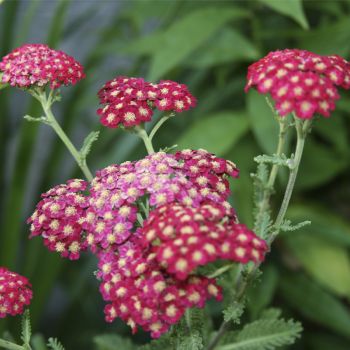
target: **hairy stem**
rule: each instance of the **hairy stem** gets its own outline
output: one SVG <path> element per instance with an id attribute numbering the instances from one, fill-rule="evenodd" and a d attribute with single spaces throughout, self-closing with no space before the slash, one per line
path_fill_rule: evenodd
<path id="1" fill-rule="evenodd" d="M 1 339 L 0 340 L 0 348 L 11 350 L 23 350 L 25 349 L 21 346 L 11 342 Z"/>
<path id="2" fill-rule="evenodd" d="M 311 120 L 302 121 L 294 116 L 297 134 L 297 141 L 296 148 L 290 172 L 289 178 L 281 206 L 274 225 L 275 230 L 268 239 L 268 244 L 270 246 L 278 234 L 288 208 L 291 197 L 294 187 L 304 147 L 306 137 L 310 129 L 311 124 Z M 254 277 L 260 265 L 259 263 L 250 268 L 245 278 L 237 279 L 235 301 L 237 302 L 241 302 L 251 281 Z M 219 342 L 223 335 L 229 327 L 229 322 L 224 321 L 214 337 L 208 345 L 207 350 L 213 350 Z M 276 175 L 273 175 L 274 177 L 273 181 L 275 181 Z M 271 173 L 270 175 L 269 181 L 271 178 Z M 269 197 L 270 199 L 270 192 Z"/>
<path id="3" fill-rule="evenodd" d="M 279 164 L 273 164 L 271 170 L 268 181 L 267 185 L 262 195 L 262 199 L 258 209 L 258 211 L 255 217 L 254 230 L 255 232 L 259 233 L 261 224 L 261 220 L 264 213 L 269 209 L 270 203 L 269 203 L 271 195 L 272 194 L 279 168 Z M 288 122 L 287 118 L 279 119 L 279 136 L 277 148 L 275 153 L 277 156 L 281 156 L 283 152 L 284 147 L 286 138 L 286 132 L 288 128 Z"/>
<path id="4" fill-rule="evenodd" d="M 48 98 L 45 93 L 45 92 L 35 96 L 40 102 L 46 117 L 45 123 L 51 126 L 58 136 L 62 141 L 65 145 L 73 157 L 85 176 L 88 181 L 92 181 L 93 177 L 92 174 L 87 165 L 86 160 L 75 147 L 61 127 L 57 121 L 51 109 L 52 103 L 52 93 Z"/>

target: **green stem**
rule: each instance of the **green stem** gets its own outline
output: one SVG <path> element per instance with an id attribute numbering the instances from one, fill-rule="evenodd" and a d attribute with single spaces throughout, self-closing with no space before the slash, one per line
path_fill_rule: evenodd
<path id="1" fill-rule="evenodd" d="M 295 118 L 295 123 L 297 134 L 297 141 L 296 148 L 294 156 L 290 165 L 290 172 L 288 181 L 283 200 L 274 225 L 275 230 L 269 238 L 268 243 L 271 244 L 279 232 L 281 224 L 283 223 L 284 218 L 287 211 L 294 187 L 303 153 L 305 142 L 306 137 L 311 125 L 311 121 L 306 119 L 305 123 L 296 117 Z"/>
<path id="2" fill-rule="evenodd" d="M 159 128 L 164 124 L 167 120 L 175 115 L 176 114 L 172 113 L 167 115 L 166 115 L 161 118 L 156 124 L 153 128 L 151 132 L 150 133 L 149 137 L 150 141 L 152 141 Z"/>
<path id="3" fill-rule="evenodd" d="M 143 141 L 147 151 L 149 155 L 155 153 L 151 140 L 144 128 L 140 126 L 136 126 L 134 129 L 137 134 Z"/>
<path id="4" fill-rule="evenodd" d="M 85 176 L 88 181 L 92 181 L 93 177 L 91 172 L 87 166 L 86 159 L 82 157 L 80 153 L 75 147 L 63 130 L 57 121 L 51 109 L 52 101 L 51 92 L 49 98 L 47 98 L 44 92 L 37 97 L 42 106 L 43 109 L 46 116 L 46 123 L 51 126 L 56 133 L 65 145 L 73 157 Z"/>
<path id="5" fill-rule="evenodd" d="M 11 342 L 1 339 L 0 340 L 0 348 L 11 350 L 23 350 L 25 349 L 21 346 Z"/>
<path id="6" fill-rule="evenodd" d="M 262 216 L 269 208 L 269 202 L 274 186 L 278 172 L 279 168 L 279 164 L 274 164 L 271 169 L 267 185 L 263 193 L 263 197 L 257 213 L 255 217 L 254 230 L 255 232 L 259 233 L 261 224 L 261 220 Z M 277 157 L 282 155 L 286 139 L 286 132 L 288 128 L 288 120 L 286 117 L 282 119 L 279 118 L 279 136 L 277 148 L 276 153 Z"/>
<path id="7" fill-rule="evenodd" d="M 291 167 L 289 179 L 281 206 L 274 225 L 276 229 L 274 233 L 271 234 L 268 241 L 269 247 L 271 244 L 278 234 L 289 204 L 294 187 L 304 147 L 306 137 L 310 129 L 311 124 L 311 120 L 302 121 L 294 116 L 297 134 L 297 143 L 295 153 Z M 254 276 L 260 265 L 259 263 L 250 268 L 245 278 L 240 278 L 235 289 L 236 291 L 235 302 L 241 302 L 245 294 L 246 290 Z M 224 320 L 215 336 L 208 345 L 207 350 L 213 350 L 219 342 L 221 338 L 228 328 L 230 322 L 225 322 Z M 274 175 L 275 179 L 276 175 Z M 270 178 L 271 180 L 271 173 Z"/>

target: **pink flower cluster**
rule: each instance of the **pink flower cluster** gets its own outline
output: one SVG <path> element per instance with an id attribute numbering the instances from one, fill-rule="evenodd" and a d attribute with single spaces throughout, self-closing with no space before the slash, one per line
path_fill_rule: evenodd
<path id="1" fill-rule="evenodd" d="M 31 226 L 31 237 L 38 236 L 42 236 L 45 245 L 51 251 L 57 252 L 63 257 L 73 260 L 80 258 L 80 252 L 87 249 L 87 245 L 83 235 L 82 226 L 82 219 L 89 204 L 88 199 L 83 193 L 87 188 L 87 183 L 82 180 L 74 179 L 76 180 L 69 180 L 66 185 L 58 185 L 42 195 L 42 199 L 38 204 L 34 213 L 27 221 Z"/>
<path id="2" fill-rule="evenodd" d="M 85 77 L 82 65 L 72 57 L 61 51 L 54 50 L 43 44 L 26 44 L 14 50 L 3 58 L 0 64 L 0 72 L 2 72 L 2 82 L 21 88 L 25 88 L 33 86 L 43 87 L 49 84 L 51 89 L 59 88 L 62 85 L 74 84 Z"/>
<path id="3" fill-rule="evenodd" d="M 263 94 L 269 93 L 276 103 L 276 109 L 282 117 L 294 111 L 297 117 L 304 119 L 312 118 L 316 114 L 320 114 L 326 117 L 330 117 L 330 113 L 335 107 L 335 102 L 339 97 L 337 87 L 341 87 L 345 89 L 350 89 L 350 63 L 341 57 L 336 55 L 328 56 L 322 56 L 303 50 L 293 49 L 286 49 L 286 50 L 271 52 L 265 57 L 251 65 L 248 69 L 246 92 L 252 87 L 256 87 L 259 92 Z"/>
<path id="4" fill-rule="evenodd" d="M 88 184 L 80 180 L 71 180 L 65 185 L 57 186 L 46 193 L 29 221 L 32 225 L 32 236 L 41 235 L 49 249 L 60 252 L 62 256 L 77 259 L 81 251 L 89 247 L 99 260 L 99 271 L 97 275 L 101 282 L 100 290 L 103 297 L 108 303 L 105 309 L 106 320 L 110 322 L 119 317 L 129 324 L 135 332 L 138 325 L 157 338 L 181 318 L 188 307 L 203 307 L 208 298 L 222 299 L 221 290 L 214 280 L 197 274 L 196 268 L 221 259 L 245 263 L 250 261 L 259 262 L 263 260 L 267 247 L 265 242 L 256 236 L 243 225 L 237 223 L 234 211 L 227 201 L 230 192 L 228 178 L 238 176 L 238 170 L 234 163 L 218 157 L 203 150 L 184 150 L 172 155 L 162 152 L 152 154 L 138 161 L 112 165 L 99 171 L 91 183 L 89 196 L 83 196 Z"/>
<path id="5" fill-rule="evenodd" d="M 120 125 L 129 128 L 151 120 L 154 108 L 164 111 L 168 111 L 183 112 L 196 105 L 196 100 L 187 89 L 186 85 L 181 84 L 171 81 L 161 81 L 157 84 L 153 84 L 145 81 L 141 78 L 130 78 L 121 76 L 106 82 L 98 94 L 102 107 L 96 112 L 100 115 L 102 124 L 110 128 L 116 128 Z"/>
<path id="6" fill-rule="evenodd" d="M 146 206 L 152 206 L 147 210 L 174 202 L 190 206 L 197 206 L 204 200 L 223 202 L 229 197 L 229 186 L 227 176 L 238 176 L 238 170 L 232 162 L 217 157 L 203 150 L 196 151 L 186 150 L 173 155 L 160 152 L 150 155 L 137 162 L 126 162 L 120 165 L 112 165 L 98 172 L 92 183 L 90 198 L 90 206 L 86 213 L 84 227 L 88 232 L 87 241 L 93 250 L 113 248 L 126 241 L 135 230 L 137 212 L 141 210 L 144 216 L 148 215 Z M 148 202 L 140 204 L 140 200 L 148 196 Z"/>
<path id="7" fill-rule="evenodd" d="M 168 330 L 171 325 L 177 323 L 187 308 L 195 307 L 203 307 L 207 299 L 214 297 L 220 301 L 222 297 L 220 287 L 216 285 L 215 281 L 206 277 L 193 275 L 185 280 L 179 280 L 168 274 L 162 269 L 156 260 L 155 255 L 149 248 L 142 249 L 140 242 L 129 242 L 119 247 L 117 253 L 109 252 L 100 254 L 98 276 L 101 280 L 100 290 L 104 300 L 110 302 L 105 308 L 106 321 L 111 322 L 117 317 L 123 319 L 136 333 L 137 325 L 150 332 L 152 337 L 156 338 Z M 142 240 L 142 236 L 138 239 Z"/>
<path id="8" fill-rule="evenodd" d="M 186 279 L 197 267 L 221 259 L 244 263 L 251 261 L 259 262 L 263 260 L 267 247 L 266 243 L 258 237 L 244 225 L 235 223 L 235 216 L 231 207 L 220 203 L 210 202 L 202 204 L 198 207 L 190 207 L 177 204 L 168 204 L 153 211 L 143 225 L 142 231 L 146 241 L 154 245 L 153 250 L 160 265 L 165 267 L 166 271 L 180 280 Z"/>
<path id="9" fill-rule="evenodd" d="M 14 316 L 23 313 L 24 307 L 29 305 L 32 298 L 32 294 L 31 285 L 28 280 L 28 279 L 16 273 L 10 271 L 4 267 L 0 267 L 0 318 L 4 318 L 8 315 Z"/>

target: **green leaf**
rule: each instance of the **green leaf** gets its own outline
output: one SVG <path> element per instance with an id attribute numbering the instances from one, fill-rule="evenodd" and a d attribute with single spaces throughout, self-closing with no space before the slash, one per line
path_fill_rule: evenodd
<path id="1" fill-rule="evenodd" d="M 311 234 L 307 231 L 311 228 L 305 228 L 302 233 L 297 233 L 285 237 L 285 241 L 293 253 L 298 259 L 307 272 L 321 284 L 334 293 L 342 297 L 348 297 L 350 300 L 350 261 L 347 250 L 343 247 L 339 245 Z"/>
<path id="2" fill-rule="evenodd" d="M 202 45 L 219 29 L 226 23 L 231 20 L 242 18 L 246 16 L 247 12 L 241 9 L 232 6 L 228 7 L 207 7 L 194 11 L 178 20 L 161 35 L 161 40 L 158 33 L 154 33 L 159 41 L 155 46 L 150 68 L 148 79 L 154 81 L 166 75 L 172 69 L 182 62 L 193 52 Z M 150 35 L 148 42 L 153 40 Z"/>
<path id="3" fill-rule="evenodd" d="M 29 310 L 26 310 L 23 314 L 22 318 L 21 329 L 21 338 L 24 344 L 27 346 L 30 344 L 31 336 L 32 333 L 31 328 L 30 315 Z"/>
<path id="4" fill-rule="evenodd" d="M 290 275 L 285 274 L 281 275 L 279 287 L 281 290 L 284 299 L 298 311 L 303 316 L 316 323 L 324 326 L 350 339 L 350 314 L 348 308 L 342 304 L 339 300 L 324 290 L 314 282 L 304 276 L 300 273 L 298 274 L 294 273 Z"/>
<path id="5" fill-rule="evenodd" d="M 307 220 L 293 224 L 292 223 L 290 220 L 286 220 L 281 224 L 280 229 L 281 231 L 286 232 L 295 231 L 300 229 L 306 226 L 311 224 L 311 221 Z"/>
<path id="6" fill-rule="evenodd" d="M 208 68 L 212 66 L 229 63 L 240 60 L 253 60 L 260 57 L 260 53 L 250 41 L 237 31 L 231 28 L 224 28 L 214 39 L 210 45 L 201 46 L 185 63 L 190 67 L 201 68 Z"/>
<path id="7" fill-rule="evenodd" d="M 202 350 L 203 348 L 203 340 L 201 335 L 199 331 L 197 331 L 191 332 L 191 335 L 186 336 L 181 339 L 176 349 L 179 350 Z"/>
<path id="8" fill-rule="evenodd" d="M 269 308 L 265 310 L 264 310 L 261 315 L 260 318 L 263 319 L 277 319 L 281 316 L 282 312 L 280 309 L 276 308 Z"/>
<path id="9" fill-rule="evenodd" d="M 191 149 L 203 148 L 218 155 L 222 155 L 232 147 L 248 130 L 248 119 L 244 113 L 235 111 L 225 111 L 204 117 L 190 125 L 179 139 L 174 143 L 178 144 L 179 148 L 193 148 Z"/>
<path id="10" fill-rule="evenodd" d="M 135 347 L 132 342 L 130 338 L 124 338 L 118 335 L 114 334 L 102 334 L 104 335 L 100 335 L 93 338 L 94 343 L 97 345 L 97 350 L 111 350 L 120 349 L 118 348 L 125 350 L 133 350 Z"/>
<path id="11" fill-rule="evenodd" d="M 256 139 L 261 148 L 265 153 L 272 154 L 276 151 L 279 129 L 278 123 L 275 119 L 275 117 L 270 107 L 266 102 L 266 99 L 255 90 L 250 90 L 247 96 L 247 108 L 249 116 L 252 129 Z"/>
<path id="12" fill-rule="evenodd" d="M 234 301 L 229 304 L 229 306 L 224 310 L 223 311 L 225 323 L 231 321 L 238 324 L 240 323 L 240 319 L 243 313 L 245 308 L 245 304 L 241 302 Z"/>
<path id="13" fill-rule="evenodd" d="M 42 334 L 34 334 L 32 337 L 31 341 L 32 347 L 36 350 L 47 350 L 47 348 L 45 339 Z"/>
<path id="14" fill-rule="evenodd" d="M 56 350 L 65 350 L 65 349 L 62 344 L 57 340 L 59 339 L 54 338 L 50 338 L 48 339 L 48 343 L 47 345 L 49 349 Z"/>
<path id="15" fill-rule="evenodd" d="M 292 320 L 286 321 L 282 319 L 262 319 L 246 325 L 237 335 L 234 343 L 224 345 L 216 347 L 219 350 L 271 350 L 281 346 L 293 344 L 298 337 L 299 339 L 302 329 L 301 324 Z"/>
<path id="16" fill-rule="evenodd" d="M 302 5 L 302 0 L 257 0 L 274 10 L 280 13 L 293 19 L 300 24 L 302 28 L 307 29 L 309 28 L 308 22 L 304 13 Z"/>
<path id="17" fill-rule="evenodd" d="M 90 153 L 92 146 L 93 143 L 98 140 L 100 132 L 98 131 L 94 131 L 90 133 L 84 140 L 82 148 L 80 150 L 80 154 L 84 160 L 85 159 L 86 159 L 88 154 Z"/>
<path id="18" fill-rule="evenodd" d="M 1 90 L 9 86 L 10 85 L 6 83 L 2 83 L 2 81 L 1 83 L 3 74 L 0 70 L 0 89 Z"/>

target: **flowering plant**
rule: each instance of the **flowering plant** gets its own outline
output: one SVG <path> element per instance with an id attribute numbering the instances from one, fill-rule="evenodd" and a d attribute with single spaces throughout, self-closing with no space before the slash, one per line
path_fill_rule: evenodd
<path id="1" fill-rule="evenodd" d="M 249 342 L 272 330 L 272 334 L 261 340 L 260 349 L 270 349 L 290 344 L 300 335 L 302 325 L 292 320 L 287 321 L 275 315 L 244 324 L 238 333 L 229 330 L 243 319 L 248 290 L 259 274 L 259 268 L 280 231 L 291 231 L 310 223 L 306 221 L 293 225 L 285 218 L 298 172 L 306 139 L 317 113 L 327 117 L 335 107 L 335 102 L 339 97 L 338 88 L 350 89 L 350 64 L 339 56 L 320 56 L 303 50 L 286 50 L 273 52 L 249 67 L 246 89 L 256 88 L 261 94 L 269 94 L 268 100 L 280 129 L 276 154 L 256 156 L 257 172 L 253 174 L 255 195 L 254 227 L 250 229 L 240 221 L 230 202 L 230 182 L 239 176 L 238 167 L 232 161 L 217 157 L 208 150 L 178 150 L 172 153 L 173 147 L 155 151 L 152 141 L 161 126 L 169 119 L 196 106 L 196 99 L 186 86 L 169 80 L 151 83 L 141 78 L 117 77 L 105 83 L 98 93 L 101 107 L 97 110 L 102 125 L 111 128 L 120 128 L 141 138 L 148 154 L 142 159 L 111 165 L 92 174 L 87 164 L 87 156 L 100 133 L 93 132 L 87 136 L 80 150 L 75 147 L 57 121 L 52 111 L 52 105 L 60 99 L 59 87 L 77 83 L 85 77 L 82 65 L 65 53 L 40 44 L 27 44 L 6 55 L 0 63 L 0 76 L 2 87 L 14 86 L 30 94 L 40 103 L 44 113 L 43 117 L 24 116 L 30 122 L 40 122 L 52 127 L 74 158 L 86 179 L 71 179 L 44 192 L 29 220 L 31 237 L 41 236 L 48 250 L 70 260 L 78 260 L 84 252 L 95 255 L 98 261 L 96 276 L 100 284 L 99 290 L 106 305 L 104 311 L 107 323 L 120 318 L 136 333 L 140 328 L 174 347 L 211 350 L 250 349 Z M 22 313 L 32 297 L 29 280 L 0 267 L 0 317 Z M 203 322 L 198 315 L 198 308 L 204 308 L 210 298 L 225 302 L 224 319 L 219 329 L 206 337 L 203 333 Z M 283 166 L 289 171 L 289 178 L 280 208 L 275 219 L 270 204 L 278 172 Z M 0 339 L 0 346 L 9 349 L 31 349 L 28 312 L 24 316 L 23 346 Z M 286 136 L 294 131 L 296 136 L 296 149 L 289 157 L 284 154 Z M 157 122 L 153 120 L 155 109 L 165 113 Z M 54 350 L 63 348 L 57 341 L 50 339 L 50 345 Z M 147 126 L 154 122 L 151 131 Z"/>

